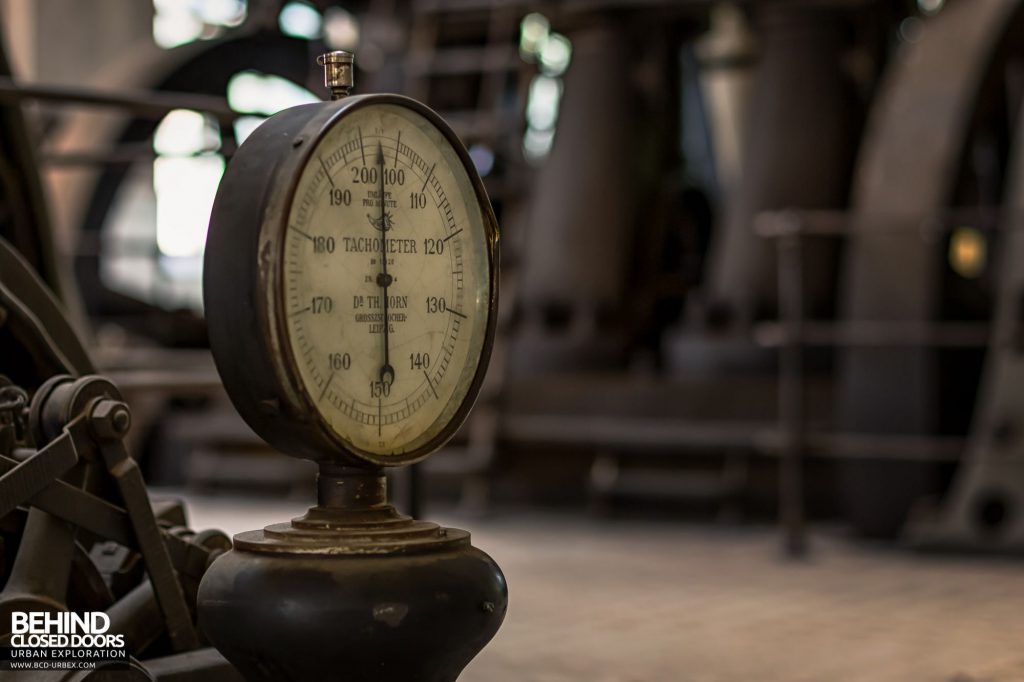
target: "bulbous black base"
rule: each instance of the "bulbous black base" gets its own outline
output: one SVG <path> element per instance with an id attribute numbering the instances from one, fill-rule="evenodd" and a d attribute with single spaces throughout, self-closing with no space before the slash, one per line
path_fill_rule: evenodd
<path id="1" fill-rule="evenodd" d="M 249 681 L 298 682 L 331 681 L 358 682 L 451 682 L 498 631 L 507 609 L 507 587 L 499 567 L 488 555 L 470 545 L 467 533 L 439 529 L 440 537 L 459 538 L 409 551 L 363 555 L 298 548 L 292 553 L 277 546 L 271 551 L 238 550 L 240 546 L 254 547 L 253 532 L 247 541 L 216 560 L 203 578 L 198 595 L 199 627 L 219 650 Z"/>

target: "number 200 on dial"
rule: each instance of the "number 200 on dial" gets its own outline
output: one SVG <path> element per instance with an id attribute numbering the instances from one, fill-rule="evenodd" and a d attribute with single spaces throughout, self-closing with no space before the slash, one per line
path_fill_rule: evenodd
<path id="1" fill-rule="evenodd" d="M 470 392 L 487 341 L 491 293 L 490 233 L 472 179 L 452 144 L 428 119 L 409 108 L 392 104 L 372 104 L 358 108 L 339 120 L 320 138 L 299 175 L 284 231 L 279 292 L 292 365 L 307 401 L 335 436 L 358 450 L 384 458 L 413 452 L 436 439 L 456 416 Z"/>

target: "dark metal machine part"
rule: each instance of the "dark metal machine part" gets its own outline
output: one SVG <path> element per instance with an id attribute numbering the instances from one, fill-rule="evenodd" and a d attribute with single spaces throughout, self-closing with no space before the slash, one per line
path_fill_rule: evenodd
<path id="1" fill-rule="evenodd" d="M 511 362 L 518 369 L 533 372 L 579 366 L 611 366 L 621 356 L 624 345 L 620 311 L 629 256 L 629 239 L 636 206 L 629 183 L 615 183 L 615 191 L 594 191 L 611 186 L 607 178 L 630 177 L 631 159 L 635 151 L 621 133 L 636 128 L 636 106 L 632 96 L 608 97 L 608 83 L 628 84 L 631 61 L 621 58 L 621 25 L 612 14 L 570 34 L 573 44 L 573 67 L 566 75 L 566 93 L 560 114 L 574 123 L 561 129 L 550 159 L 539 169 L 529 219 L 536 233 L 527 243 L 521 289 L 522 320 L 513 341 Z M 550 333 L 553 326 L 562 326 L 561 333 Z"/>
<path id="2" fill-rule="evenodd" d="M 0 101 L 0 236 L 12 243 L 30 265 L 57 295 L 58 299 L 65 300 L 56 253 L 53 244 L 53 235 L 39 177 L 35 154 L 19 102 Z M 11 72 L 0 40 L 0 79 L 6 80 Z"/>
<path id="3" fill-rule="evenodd" d="M 10 610 L 98 610 L 119 608 L 136 625 L 140 614 L 147 613 L 147 627 L 158 635 L 170 635 L 176 649 L 198 646 L 189 607 L 182 600 L 174 571 L 197 581 L 212 552 L 226 548 L 208 533 L 203 539 L 213 545 L 172 550 L 175 557 L 169 564 L 163 538 L 137 468 L 127 456 L 120 438 L 130 425 L 130 414 L 111 384 L 96 376 L 75 381 L 65 373 L 88 375 L 95 369 L 61 302 L 59 270 L 34 159 L 22 113 L 17 103 L 0 107 L 0 255 L 0 350 L 4 358 L 4 413 L 0 418 L 0 607 L 5 630 Z M 114 600 L 122 595 L 106 582 L 92 553 L 103 537 L 125 549 L 125 556 L 138 557 L 142 547 L 153 579 L 136 605 Z M 111 673 L 100 670 L 74 673 L 74 679 L 99 680 L 116 673 L 120 679 L 154 679 L 135 661 L 130 669 Z M 234 674 L 222 657 L 205 665 L 223 680 Z M 53 676 L 44 672 L 22 672 L 19 680 Z M 0 73 L 10 73 L 0 52 Z M 195 563 L 197 552 L 206 559 Z"/>
<path id="4" fill-rule="evenodd" d="M 3 347 L 9 357 L 17 357 L 19 349 L 31 356 L 32 362 L 20 367 L 12 363 L 4 369 L 16 382 L 35 387 L 32 377 L 47 376 L 59 373 L 87 374 L 93 371 L 93 362 L 70 322 L 62 305 L 21 254 L 5 240 L 0 237 L 0 305 L 5 309 Z"/>
<path id="5" fill-rule="evenodd" d="M 891 65 L 868 122 L 853 188 L 852 229 L 844 255 L 839 305 L 843 319 L 853 322 L 927 322 L 940 316 L 942 243 L 938 238 L 921 239 L 933 216 L 949 205 L 966 152 L 965 143 L 985 79 L 1024 7 L 1019 0 L 983 0 L 951 4 L 930 21 L 920 40 Z M 846 432 L 885 434 L 924 434 L 940 432 L 940 354 L 933 348 L 854 348 L 844 351 L 837 373 L 839 425 Z M 940 491 L 937 467 L 909 462 L 860 462 L 845 463 L 842 478 L 849 519 L 865 534 L 895 536 L 915 501 Z"/>
<path id="6" fill-rule="evenodd" d="M 138 466 L 126 453 L 122 439 L 131 426 L 130 412 L 114 386 L 102 377 L 88 376 L 77 379 L 59 375 L 46 382 L 35 392 L 26 426 L 39 449 L 19 460 L 0 453 L 0 519 L 17 512 L 19 506 L 30 507 L 17 552 L 0 596 L 0 622 L 10 622 L 9 613 L 16 610 L 56 611 L 79 608 L 84 595 L 91 609 L 106 609 L 115 631 L 125 633 L 134 653 L 143 652 L 160 637 L 167 636 L 172 653 L 192 652 L 201 647 L 193 616 L 196 585 L 212 559 L 230 546 L 226 537 L 218 532 L 193 533 L 163 527 L 149 500 Z M 106 539 L 140 554 L 146 575 L 140 584 L 117 601 L 100 575 L 94 559 L 81 555 L 81 547 L 100 548 Z M 220 674 L 229 677 L 234 674 L 222 658 L 208 664 Z M 112 489 L 114 503 L 91 491 Z M 92 597 L 71 591 L 82 585 Z M 172 509 L 164 518 L 180 517 Z"/>
<path id="7" fill-rule="evenodd" d="M 4 397 L 17 396 L 0 421 L 0 614 L 16 609 L 91 610 L 118 609 L 136 625 L 144 612 L 148 629 L 165 638 L 173 631 L 174 647 L 198 646 L 188 606 L 175 597 L 177 571 L 198 583 L 197 565 L 177 560 L 196 557 L 192 550 L 173 551 L 172 565 L 161 559 L 165 540 L 150 505 L 137 467 L 125 454 L 120 432 L 98 432 L 104 422 L 126 432 L 131 416 L 110 383 L 96 376 L 76 381 L 65 374 L 88 375 L 96 370 L 60 299 L 59 269 L 28 131 L 18 103 L 3 102 L 0 112 L 0 231 L 0 243 L 0 354 L 4 359 Z M 102 545 L 118 546 L 126 558 L 137 559 L 144 545 L 154 580 L 139 604 L 117 601 L 124 594 L 102 574 L 96 548 Z M 118 670 L 121 679 L 154 679 L 135 661 L 131 671 Z M 222 679 L 234 675 L 220 655 L 210 666 Z M 108 674 L 100 670 L 75 673 L 74 679 L 100 680 Z M 21 672 L 18 679 L 53 678 L 51 673 Z M 226 538 L 220 535 L 224 542 L 200 551 L 208 560 L 211 550 L 223 551 Z M 0 74 L 10 73 L 0 53 Z M 145 571 L 139 570 L 133 580 L 145 580 Z M 5 631 L 9 617 L 0 616 Z M 141 656 L 145 646 L 131 649 Z M 206 561 L 200 561 L 199 571 L 205 570 Z"/>
<path id="8" fill-rule="evenodd" d="M 707 297 L 711 312 L 736 324 L 747 324 L 774 307 L 775 264 L 771 246 L 750 230 L 757 214 L 766 210 L 805 208 L 839 208 L 844 207 L 860 121 L 854 83 L 844 64 L 850 8 L 839 4 L 775 2 L 758 4 L 753 10 L 762 38 L 751 107 L 759 113 L 749 119 L 748 142 L 738 189 L 714 238 L 708 265 L 709 277 Z M 811 314 L 824 315 L 832 306 L 836 259 L 835 245 L 821 242 L 808 245 L 807 306 Z"/>
<path id="9" fill-rule="evenodd" d="M 973 550 L 1021 552 L 1024 547 L 1024 483 L 1021 471 L 1020 429 L 1016 419 L 1024 386 L 1024 364 L 1020 306 L 1024 298 L 1024 271 L 1019 265 L 1024 259 L 1024 158 L 1024 115 L 1018 112 L 1017 135 L 1009 162 L 1004 200 L 1006 222 L 999 257 L 1000 280 L 993 316 L 993 325 L 977 402 L 962 462 L 947 494 L 938 509 L 926 510 L 911 517 L 907 533 L 914 544 L 928 548 L 965 548 Z"/>
<path id="10" fill-rule="evenodd" d="M 423 459 L 449 439 L 465 419 L 482 382 L 495 330 L 497 295 L 497 226 L 481 182 L 464 148 L 445 123 L 426 107 L 404 96 L 370 95 L 288 109 L 265 123 L 240 146 L 219 187 L 210 226 L 204 265 L 204 294 L 212 350 L 229 396 L 253 430 L 286 454 L 318 461 L 318 504 L 300 518 L 234 536 L 234 549 L 221 556 L 202 578 L 197 603 L 201 628 L 222 654 L 250 680 L 285 681 L 346 680 L 350 682 L 452 682 L 499 629 L 507 609 L 507 585 L 495 561 L 471 545 L 469 533 L 402 516 L 388 503 L 386 481 L 380 464 L 403 464 Z M 489 235 L 490 297 L 485 341 L 468 394 L 447 427 L 429 443 L 394 463 L 357 450 L 335 437 L 303 396 L 277 309 L 267 312 L 268 288 L 280 279 L 270 272 L 282 267 L 280 245 L 300 175 L 319 139 L 347 114 L 372 103 L 407 107 L 426 117 L 452 144 L 471 178 Z M 351 55 L 340 52 L 321 57 L 328 85 L 337 99 L 346 96 L 351 83 Z"/>
<path id="11" fill-rule="evenodd" d="M 0 595 L 0 622 L 9 624 L 11 611 L 31 610 L 58 611 L 86 607 L 95 610 L 106 610 L 115 632 L 125 634 L 131 651 L 141 654 L 160 637 L 167 637 L 172 652 L 181 654 L 201 648 L 194 620 L 195 586 L 213 558 L 230 547 L 227 538 L 219 532 L 194 533 L 165 527 L 160 521 L 181 516 L 180 511 L 165 507 L 159 517 L 150 502 L 138 467 L 128 455 L 121 440 L 130 428 L 130 412 L 111 383 L 99 376 L 56 376 L 42 385 L 33 398 L 27 426 L 38 449 L 20 460 L 0 453 L 0 519 L 18 513 L 17 506 L 29 508 L 19 547 Z M 82 547 L 102 548 L 105 539 L 139 554 L 146 573 L 137 587 L 117 599 L 98 571 L 97 558 L 82 554 Z M 193 672 L 215 672 L 224 680 L 235 674 L 223 659 L 215 656 Z M 113 502 L 91 491 L 114 489 Z M 145 667 L 133 661 L 140 673 Z"/>
<path id="12" fill-rule="evenodd" d="M 378 471 L 323 465 L 318 480 L 319 504 L 298 520 L 235 536 L 235 549 L 218 560 L 204 578 L 199 593 L 200 625 L 217 647 L 249 680 L 302 681 L 345 679 L 354 682 L 452 682 L 499 629 L 507 608 L 507 588 L 501 571 L 488 555 L 471 546 L 469 533 L 403 517 L 387 504 L 385 477 Z"/>
<path id="13" fill-rule="evenodd" d="M 131 427 L 131 413 L 115 386 L 105 378 L 89 374 L 93 364 L 55 297 L 20 254 L 0 238 L 0 333 L 6 350 L 4 371 L 19 377 L 23 388 L 0 377 L 0 580 L 0 642 L 5 641 L 10 611 L 106 610 L 115 632 L 126 633 L 130 651 L 141 658 L 148 652 L 167 652 L 177 661 L 167 669 L 180 676 L 185 670 L 194 679 L 234 680 L 237 674 L 217 652 L 183 662 L 178 658 L 202 651 L 194 619 L 196 588 L 211 559 L 231 546 L 223 533 L 211 531 L 196 534 L 181 527 L 185 516 L 180 504 L 152 506 L 138 466 L 128 455 L 122 440 Z M 117 674 L 119 679 L 175 679 L 171 672 L 156 674 L 134 659 L 128 669 L 77 672 L 74 679 L 97 681 Z M 18 679 L 44 679 L 49 672 L 21 672 Z M 110 571 L 130 570 L 119 580 Z M 104 557 L 120 557 L 105 567 Z M 86 375 L 75 380 L 68 372 Z"/>

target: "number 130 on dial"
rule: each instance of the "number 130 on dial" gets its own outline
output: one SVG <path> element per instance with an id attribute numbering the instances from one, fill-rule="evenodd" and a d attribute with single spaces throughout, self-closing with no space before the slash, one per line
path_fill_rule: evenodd
<path id="1" fill-rule="evenodd" d="M 224 278 L 220 291 L 207 293 L 207 305 L 231 310 L 235 318 L 246 313 L 245 300 L 254 299 L 253 327 L 262 330 L 255 366 L 266 378 L 237 373 L 255 398 L 247 400 L 225 382 L 246 420 L 267 439 L 318 460 L 317 451 L 343 450 L 346 457 L 382 464 L 400 464 L 422 458 L 451 436 L 465 417 L 480 386 L 493 338 L 497 288 L 497 228 L 488 199 L 463 147 L 444 123 L 426 107 L 399 96 L 370 94 L 273 117 L 246 141 L 222 182 L 214 212 L 206 262 L 239 256 L 239 234 L 253 229 L 240 224 L 256 212 L 260 220 L 254 269 L 236 265 L 253 290 Z M 270 170 L 250 146 L 264 147 L 264 157 L 277 144 L 279 158 Z M 252 198 L 260 175 L 271 175 L 268 198 Z M 234 361 L 215 348 L 226 344 L 213 343 L 219 368 Z M 229 333 L 211 325 L 211 338 Z M 291 136 L 287 150 L 280 137 L 283 130 Z"/>

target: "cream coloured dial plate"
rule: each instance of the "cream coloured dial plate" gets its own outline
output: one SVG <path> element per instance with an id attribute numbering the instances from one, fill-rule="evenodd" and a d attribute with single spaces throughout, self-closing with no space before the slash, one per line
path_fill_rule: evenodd
<path id="1" fill-rule="evenodd" d="M 488 232 L 473 184 L 454 148 L 436 127 L 415 111 L 392 104 L 374 104 L 357 109 L 341 119 L 319 140 L 299 178 L 285 233 L 281 281 L 289 353 L 306 397 L 335 436 L 350 447 L 380 456 L 399 456 L 417 450 L 440 434 L 456 415 L 469 392 L 485 345 L 491 291 Z"/>

